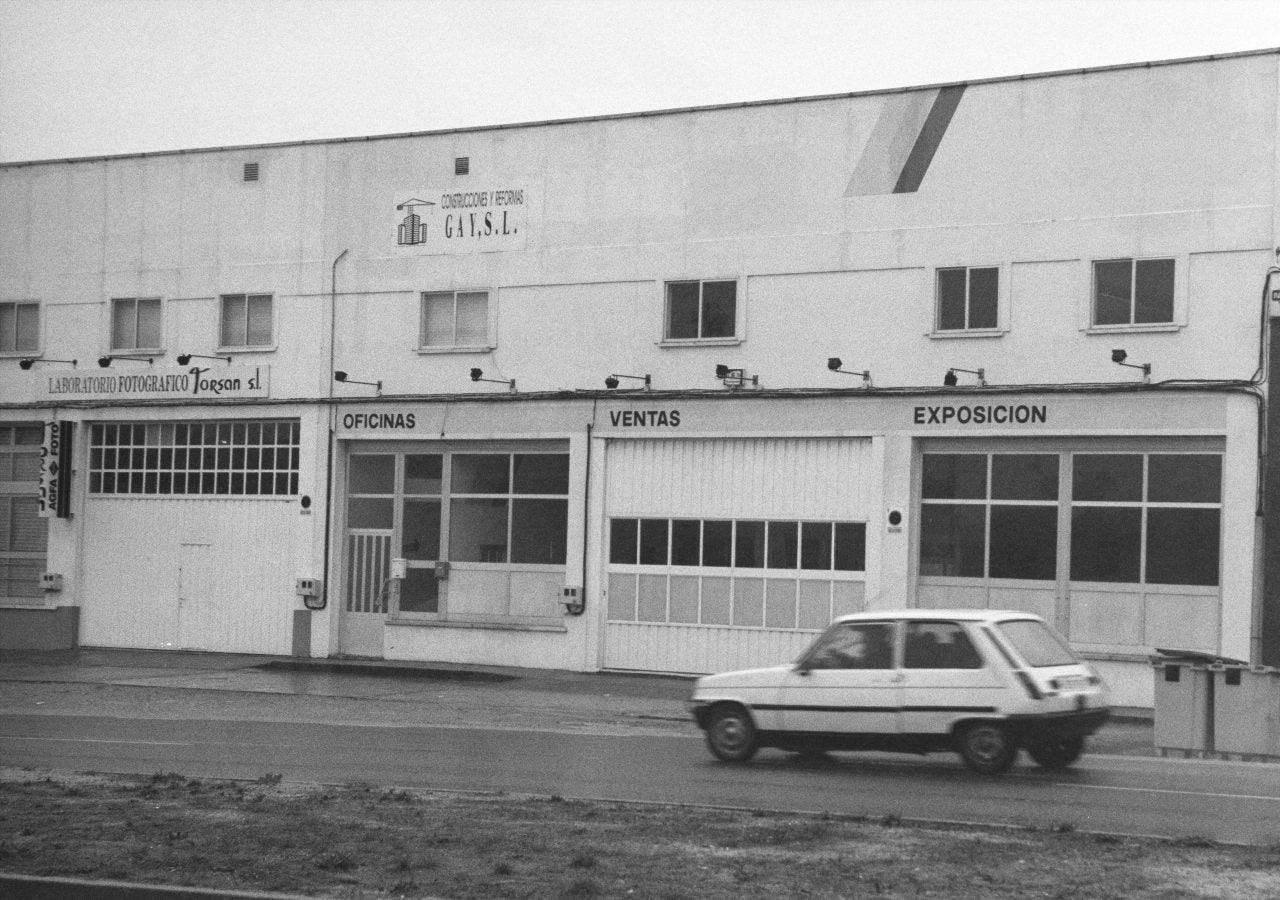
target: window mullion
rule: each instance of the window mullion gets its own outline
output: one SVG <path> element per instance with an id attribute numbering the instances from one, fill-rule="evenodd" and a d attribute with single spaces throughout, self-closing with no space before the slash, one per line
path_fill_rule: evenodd
<path id="1" fill-rule="evenodd" d="M 1137 260 L 1135 259 L 1130 261 L 1131 276 L 1129 322 L 1131 325 L 1136 323 L 1137 283 Z"/>
<path id="2" fill-rule="evenodd" d="M 973 269 L 966 267 L 965 288 L 964 328 L 968 330 L 972 328 L 971 299 L 972 279 Z"/>
<path id="3" fill-rule="evenodd" d="M 698 284 L 697 319 L 697 331 L 696 336 L 701 339 L 704 335 L 704 325 L 703 320 L 705 283 L 700 280 Z"/>

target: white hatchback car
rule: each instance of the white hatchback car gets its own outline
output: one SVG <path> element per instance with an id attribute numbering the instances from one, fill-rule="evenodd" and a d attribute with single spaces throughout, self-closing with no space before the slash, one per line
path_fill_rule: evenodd
<path id="1" fill-rule="evenodd" d="M 992 775 L 1009 769 L 1021 747 L 1042 767 L 1057 769 L 1071 765 L 1083 753 L 1085 737 L 1098 729 L 1109 717 L 1109 695 L 1099 676 L 1073 653 L 1065 640 L 1040 617 L 1016 611 L 934 609 L 861 613 L 837 619 L 794 664 L 705 676 L 696 681 L 690 707 L 715 757 L 728 762 L 748 761 L 761 746 L 800 752 L 836 750 L 883 750 L 919 753 L 948 750 L 957 752 L 972 770 Z"/>

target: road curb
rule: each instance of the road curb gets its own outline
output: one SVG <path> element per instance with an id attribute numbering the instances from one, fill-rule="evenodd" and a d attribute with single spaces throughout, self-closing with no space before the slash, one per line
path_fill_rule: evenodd
<path id="1" fill-rule="evenodd" d="M 252 892 L 191 887 L 153 885 L 129 882 L 34 876 L 0 873 L 0 895 L 9 900 L 315 900 L 315 896 L 269 892 Z"/>

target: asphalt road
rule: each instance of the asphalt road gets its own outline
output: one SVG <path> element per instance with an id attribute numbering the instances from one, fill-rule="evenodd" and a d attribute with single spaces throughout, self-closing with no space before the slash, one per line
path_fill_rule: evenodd
<path id="1" fill-rule="evenodd" d="M 7 766 L 147 774 L 175 772 L 193 777 L 256 778 L 271 772 L 289 781 L 335 783 L 365 781 L 388 787 L 515 793 L 837 813 L 1050 828 L 1068 826 L 1087 831 L 1267 844 L 1280 843 L 1280 770 L 1275 765 L 1090 754 L 1067 773 L 1045 773 L 1023 762 L 1005 777 L 985 778 L 968 773 L 954 756 L 941 754 L 924 758 L 878 754 L 835 754 L 816 762 L 769 750 L 744 767 L 714 762 L 695 733 L 585 733 L 550 727 L 405 726 L 370 723 L 341 725 L 263 720 L 7 713 L 0 717 L 0 760 Z"/>

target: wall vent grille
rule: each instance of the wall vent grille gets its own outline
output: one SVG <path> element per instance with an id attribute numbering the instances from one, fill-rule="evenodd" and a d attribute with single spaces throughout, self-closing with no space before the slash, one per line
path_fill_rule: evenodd
<path id="1" fill-rule="evenodd" d="M 249 162 L 244 164 L 243 169 L 243 181 L 248 182 L 255 182 L 259 180 L 259 163 L 255 162 Z"/>
<path id="2" fill-rule="evenodd" d="M 469 174 L 469 157 L 457 157 L 455 160 L 455 175 L 464 175 Z"/>

